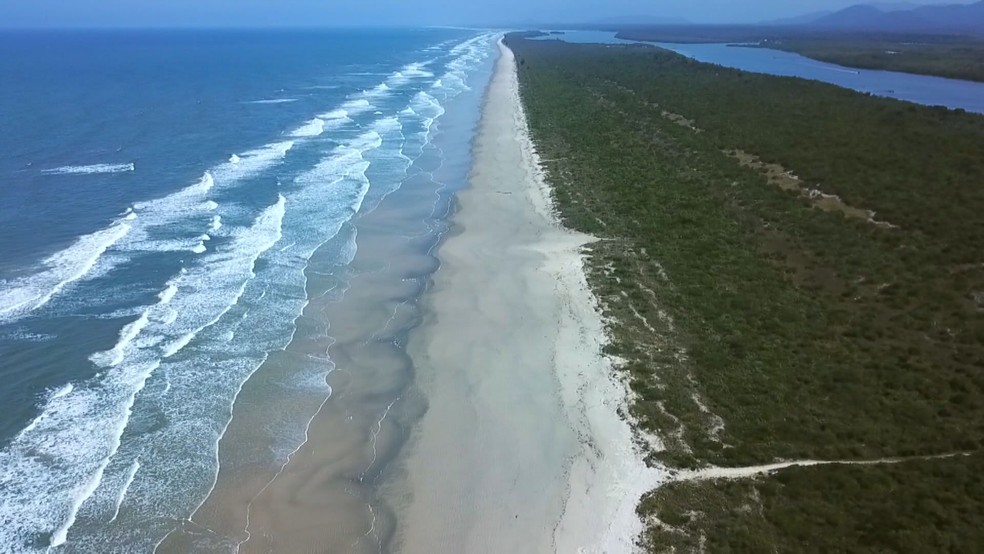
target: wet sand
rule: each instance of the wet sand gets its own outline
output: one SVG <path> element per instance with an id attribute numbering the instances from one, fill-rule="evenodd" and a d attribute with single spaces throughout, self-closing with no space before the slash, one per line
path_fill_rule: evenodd
<path id="1" fill-rule="evenodd" d="M 583 274 L 583 249 L 592 239 L 563 229 L 557 221 L 529 136 L 518 92 L 515 61 L 511 51 L 500 45 L 501 54 L 488 90 L 475 149 L 470 187 L 457 195 L 459 209 L 453 217 L 456 232 L 441 246 L 438 256 L 442 264 L 424 301 L 423 324 L 412 331 L 408 350 L 416 368 L 417 386 L 427 399 L 428 411 L 413 431 L 405 452 L 402 480 L 391 485 L 385 495 L 397 500 L 394 551 L 403 553 L 558 552 L 628 552 L 641 527 L 634 509 L 642 493 L 654 487 L 660 475 L 647 469 L 633 446 L 631 429 L 617 414 L 626 392 L 601 352 L 605 329 Z"/>
<path id="2" fill-rule="evenodd" d="M 446 217 L 447 197 L 442 200 L 428 174 L 421 173 L 372 212 L 358 220 L 358 251 L 350 266 L 339 275 L 313 267 L 308 270 L 309 290 L 325 292 L 313 295 L 287 351 L 275 353 L 238 396 L 235 414 L 220 447 L 222 469 L 213 492 L 194 516 L 164 542 L 158 553 L 185 552 L 214 546 L 214 551 L 376 553 L 387 550 L 395 524 L 388 500 L 379 496 L 377 485 L 405 441 L 410 427 L 424 414 L 423 400 L 413 392 L 414 369 L 406 352 L 407 334 L 420 320 L 417 302 L 439 264 L 433 252 Z M 288 428 L 302 436 L 285 438 L 284 444 L 304 444 L 293 453 L 271 450 L 271 432 Z M 322 368 L 305 371 L 305 365 Z M 298 383 L 301 374 L 308 383 Z"/>

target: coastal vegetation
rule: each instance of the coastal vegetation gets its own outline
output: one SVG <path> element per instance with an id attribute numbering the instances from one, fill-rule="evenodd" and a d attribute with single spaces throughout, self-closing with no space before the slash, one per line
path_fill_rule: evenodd
<path id="1" fill-rule="evenodd" d="M 937 38 L 929 40 L 918 38 L 913 42 L 913 37 L 891 38 L 867 37 L 799 39 L 795 38 L 764 43 L 762 46 L 796 53 L 818 60 L 845 66 L 865 69 L 886 70 L 984 82 L 984 39 L 964 38 Z"/>
<path id="2" fill-rule="evenodd" d="M 862 33 L 855 31 L 828 31 L 796 27 L 743 26 L 685 27 L 626 28 L 618 30 L 618 37 L 629 40 L 688 43 L 717 42 L 737 43 L 741 46 L 771 48 L 800 54 L 813 59 L 855 68 L 895 71 L 984 82 L 984 36 L 884 33 Z"/>
<path id="3" fill-rule="evenodd" d="M 533 133 L 565 224 L 601 239 L 590 248 L 589 278 L 609 321 L 610 347 L 634 390 L 630 416 L 663 443 L 649 450 L 649 460 L 677 471 L 709 467 L 743 467 L 799 459 L 900 462 L 860 466 L 830 465 L 792 468 L 731 481 L 713 478 L 675 481 L 649 495 L 638 508 L 651 525 L 642 540 L 648 550 L 771 551 L 970 551 L 982 538 L 975 522 L 984 517 L 984 454 L 984 229 L 978 216 L 984 209 L 984 116 L 869 96 L 813 81 L 752 74 L 702 63 L 646 46 L 578 45 L 511 36 L 506 41 L 517 55 L 522 94 Z"/>

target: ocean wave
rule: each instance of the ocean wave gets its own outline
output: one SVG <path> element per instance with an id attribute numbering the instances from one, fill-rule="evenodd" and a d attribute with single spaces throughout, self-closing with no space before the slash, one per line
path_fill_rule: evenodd
<path id="1" fill-rule="evenodd" d="M 325 120 L 318 118 L 314 118 L 306 123 L 302 126 L 290 132 L 290 137 L 305 138 L 320 136 L 325 130 Z"/>
<path id="2" fill-rule="evenodd" d="M 223 186 L 233 185 L 240 180 L 252 177 L 272 167 L 282 161 L 295 144 L 293 140 L 288 140 L 268 144 L 256 149 L 233 155 L 228 162 L 219 165 L 209 170 L 216 182 Z"/>
<path id="3" fill-rule="evenodd" d="M 267 99 L 250 101 L 244 102 L 245 104 L 264 105 L 271 105 L 289 103 L 297 102 L 299 100 L 295 98 L 281 98 L 279 99 Z"/>
<path id="4" fill-rule="evenodd" d="M 277 164 L 294 145 L 293 140 L 238 154 L 205 172 L 200 181 L 169 196 L 136 204 L 126 215 L 135 230 L 113 248 L 121 251 L 208 247 L 197 256 L 185 256 L 186 268 L 168 281 L 154 303 L 130 315 L 113 347 L 91 358 L 104 372 L 61 395 L 44 399 L 39 422 L 0 452 L 0 486 L 6 491 L 0 514 L 0 543 L 26 549 L 28 545 L 63 544 L 84 551 L 107 521 L 132 531 L 135 519 L 151 515 L 165 526 L 188 517 L 181 511 L 202 494 L 218 467 L 211 460 L 240 387 L 275 348 L 283 348 L 284 326 L 291 326 L 307 302 L 305 268 L 314 252 L 390 188 L 399 186 L 410 162 L 401 145 L 409 141 L 420 143 L 443 110 L 438 92 L 414 94 L 409 106 L 396 117 L 381 117 L 367 124 L 368 130 L 343 143 L 283 187 L 276 203 L 266 208 L 251 224 L 237 225 L 238 217 L 221 218 L 230 205 L 214 203 L 242 181 Z M 378 109 L 366 97 L 356 97 L 318 118 L 326 130 L 353 123 L 351 117 Z M 151 237 L 172 235 L 176 224 L 188 238 L 168 243 Z M 354 234 L 340 264 L 355 257 Z M 323 372 L 311 384 L 324 383 Z M 138 540 L 155 540 L 150 532 Z"/>
<path id="5" fill-rule="evenodd" d="M 24 551 L 45 541 L 52 546 L 64 544 L 82 506 L 101 489 L 105 471 L 120 448 L 122 435 L 132 415 L 135 399 L 155 371 L 180 352 L 204 329 L 214 324 L 238 302 L 254 272 L 256 260 L 281 239 L 286 200 L 280 195 L 277 202 L 263 211 L 249 227 L 235 230 L 222 251 L 208 254 L 190 268 L 174 277 L 160 293 L 156 304 L 147 307 L 136 321 L 124 327 L 113 349 L 93 356 L 93 363 L 113 369 L 71 389 L 53 394 L 43 403 L 40 415 L 31 426 L 20 433 L 0 454 L 0 489 L 5 491 L 4 502 L 0 503 L 0 520 L 5 522 L 0 532 L 0 543 Z M 171 321 L 172 311 L 178 315 Z"/>
<path id="6" fill-rule="evenodd" d="M 370 182 L 371 186 L 360 207 L 360 213 L 367 214 L 375 210 L 385 197 L 399 189 L 405 180 L 412 161 L 403 150 L 408 141 L 404 131 L 404 124 L 399 117 L 387 117 L 376 121 L 370 129 L 378 135 L 378 145 L 366 152 L 365 157 L 370 164 L 365 174 Z"/>
<path id="7" fill-rule="evenodd" d="M 338 129 L 354 122 L 351 118 L 349 110 L 340 108 L 319 115 L 319 118 L 323 120 L 326 129 Z"/>
<path id="8" fill-rule="evenodd" d="M 122 485 L 119 490 L 116 501 L 114 511 L 112 517 L 107 521 L 112 522 L 118 518 L 122 504 L 131 485 L 132 485 L 141 466 L 138 460 L 134 460 L 131 465 L 129 470 L 126 475 Z"/>
<path id="9" fill-rule="evenodd" d="M 372 124 L 371 129 L 376 133 L 380 135 L 396 130 L 400 130 L 402 127 L 399 118 L 395 116 L 381 118 Z"/>
<path id="10" fill-rule="evenodd" d="M 199 182 L 164 197 L 135 204 L 134 211 L 139 217 L 139 221 L 130 236 L 115 248 L 122 252 L 153 252 L 186 251 L 199 254 L 205 250 L 199 235 L 210 230 L 217 230 L 221 223 L 221 215 L 209 214 L 221 207 L 210 196 L 214 190 L 226 190 L 269 169 L 282 161 L 295 144 L 292 140 L 269 144 L 237 155 L 205 172 Z M 176 231 L 184 227 L 189 228 L 182 238 Z"/>
<path id="11" fill-rule="evenodd" d="M 386 83 L 390 88 L 402 86 L 407 84 L 416 79 L 433 77 L 433 73 L 425 70 L 424 67 L 433 61 L 426 62 L 417 62 L 409 64 L 389 76 Z"/>
<path id="12" fill-rule="evenodd" d="M 433 60 L 429 60 L 424 62 L 417 62 L 409 64 L 403 68 L 402 73 L 412 78 L 429 78 L 434 76 L 433 73 L 425 69 L 435 61 Z"/>
<path id="13" fill-rule="evenodd" d="M 118 220 L 107 228 L 78 238 L 72 245 L 42 260 L 41 271 L 28 276 L 7 281 L 0 279 L 0 323 L 7 323 L 19 319 L 40 308 L 71 284 L 83 279 L 95 266 L 101 255 L 130 232 L 131 224 L 122 220 Z"/>
<path id="14" fill-rule="evenodd" d="M 375 106 L 366 99 L 362 98 L 347 101 L 342 104 L 342 110 L 346 112 L 346 116 L 358 115 L 369 111 L 375 109 Z M 338 112 L 329 112 L 329 114 Z"/>
<path id="15" fill-rule="evenodd" d="M 322 240 L 327 240 L 336 234 L 342 225 L 358 212 L 371 185 L 365 173 L 371 163 L 365 159 L 367 153 L 380 147 L 384 143 L 381 134 L 374 129 L 360 135 L 350 142 L 335 149 L 314 167 L 294 179 L 300 190 L 290 198 L 298 207 L 298 213 L 307 212 L 294 223 L 307 237 L 327 236 Z M 321 210 L 327 208 L 326 220 L 331 221 L 327 234 L 316 216 L 314 210 Z"/>
<path id="16" fill-rule="evenodd" d="M 428 130 L 434 121 L 445 113 L 446 110 L 439 100 L 432 95 L 424 91 L 420 91 L 415 95 L 411 101 L 409 109 L 415 114 L 419 116 L 423 119 Z"/>
<path id="17" fill-rule="evenodd" d="M 268 169 L 282 160 L 294 145 L 294 141 L 282 141 L 249 151 L 205 172 L 197 182 L 174 193 L 157 199 L 137 202 L 120 217 L 105 228 L 80 237 L 70 246 L 40 261 L 38 270 L 30 275 L 9 280 L 0 280 L 0 323 L 8 323 L 22 318 L 47 304 L 71 284 L 97 277 L 130 258 L 125 255 L 105 256 L 110 251 L 116 254 L 145 251 L 201 251 L 201 241 L 197 238 L 204 229 L 200 229 L 186 239 L 174 238 L 173 230 L 179 222 L 187 220 L 195 221 L 219 206 L 207 197 L 214 187 L 227 188 Z M 171 238 L 161 239 L 153 236 L 157 229 Z"/>
<path id="18" fill-rule="evenodd" d="M 454 58 L 445 65 L 446 72 L 437 80 L 432 88 L 436 90 L 441 90 L 448 98 L 472 89 L 467 83 L 469 73 L 489 56 L 489 43 L 495 35 L 491 34 L 483 34 L 465 41 L 453 47 L 449 53 Z"/>
<path id="19" fill-rule="evenodd" d="M 371 89 L 364 90 L 362 95 L 372 98 L 384 96 L 388 94 L 392 89 L 388 84 L 384 82 Z"/>
<path id="20" fill-rule="evenodd" d="M 68 175 L 91 174 L 108 174 L 130 172 L 136 171 L 134 163 L 126 163 L 124 164 L 99 164 L 76 166 L 66 166 L 55 168 L 42 170 L 41 173 L 48 175 Z"/>
<path id="21" fill-rule="evenodd" d="M 415 160 L 421 156 L 425 146 L 429 143 L 434 123 L 439 118 L 445 113 L 445 109 L 439 100 L 431 94 L 425 91 L 421 91 L 414 95 L 407 107 L 400 112 L 400 117 L 404 124 L 404 133 L 406 133 L 406 138 L 400 151 L 409 159 Z"/>

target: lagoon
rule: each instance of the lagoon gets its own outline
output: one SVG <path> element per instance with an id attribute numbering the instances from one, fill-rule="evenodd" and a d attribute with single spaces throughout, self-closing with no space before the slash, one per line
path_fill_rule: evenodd
<path id="1" fill-rule="evenodd" d="M 566 31 L 562 34 L 553 34 L 540 39 L 557 39 L 573 43 L 632 44 L 649 44 L 669 50 L 699 61 L 752 72 L 781 76 L 797 77 L 825 82 L 860 92 L 932 106 L 941 106 L 984 114 L 984 83 L 905 73 L 851 68 L 818 61 L 793 53 L 771 49 L 721 43 L 705 44 L 653 43 L 616 38 L 615 32 L 595 31 Z"/>

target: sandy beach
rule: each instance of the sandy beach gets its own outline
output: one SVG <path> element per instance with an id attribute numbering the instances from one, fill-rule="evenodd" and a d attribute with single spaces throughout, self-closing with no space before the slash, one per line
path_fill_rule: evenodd
<path id="1" fill-rule="evenodd" d="M 161 545 L 160 552 L 180 552 L 213 540 L 242 552 L 394 552 L 414 554 L 505 552 L 630 552 L 642 527 L 635 510 L 641 495 L 655 487 L 662 476 L 644 465 L 628 423 L 622 419 L 627 390 L 610 361 L 602 355 L 605 327 L 583 271 L 583 259 L 594 238 L 565 230 L 558 221 L 527 127 L 520 100 L 514 56 L 506 46 L 490 44 L 499 55 L 483 105 L 467 185 L 455 194 L 449 230 L 435 252 L 426 221 L 435 215 L 435 192 L 425 173 L 359 222 L 358 250 L 342 293 L 313 297 L 300 323 L 298 337 L 282 355 L 272 358 L 263 379 L 250 380 L 239 398 L 242 411 L 225 432 L 229 449 L 213 492 L 195 515 Z M 262 455 L 236 456 L 246 444 L 264 448 L 265 421 L 249 415 L 276 413 L 279 405 L 283 413 L 316 413 L 304 429 L 304 442 L 283 465 L 271 465 Z M 296 391 L 274 396 L 266 381 L 284 381 L 303 364 L 329 360 L 335 369 L 328 376 L 330 399 L 311 394 L 304 407 Z M 315 281 L 315 289 L 334 290 Z"/>
<path id="2" fill-rule="evenodd" d="M 583 273 L 583 248 L 593 240 L 559 226 L 529 135 L 519 95 L 514 55 L 500 43 L 500 56 L 489 88 L 475 145 L 471 186 L 459 194 L 454 233 L 438 250 L 442 264 L 424 301 L 423 324 L 411 333 L 409 350 L 428 409 L 406 446 L 405 483 L 394 485 L 391 497 L 406 499 L 396 505 L 395 551 L 409 553 L 470 552 L 629 552 L 641 526 L 634 509 L 641 495 L 655 486 L 660 475 L 646 468 L 633 445 L 631 427 L 617 415 L 626 391 L 601 353 L 605 329 Z"/>

